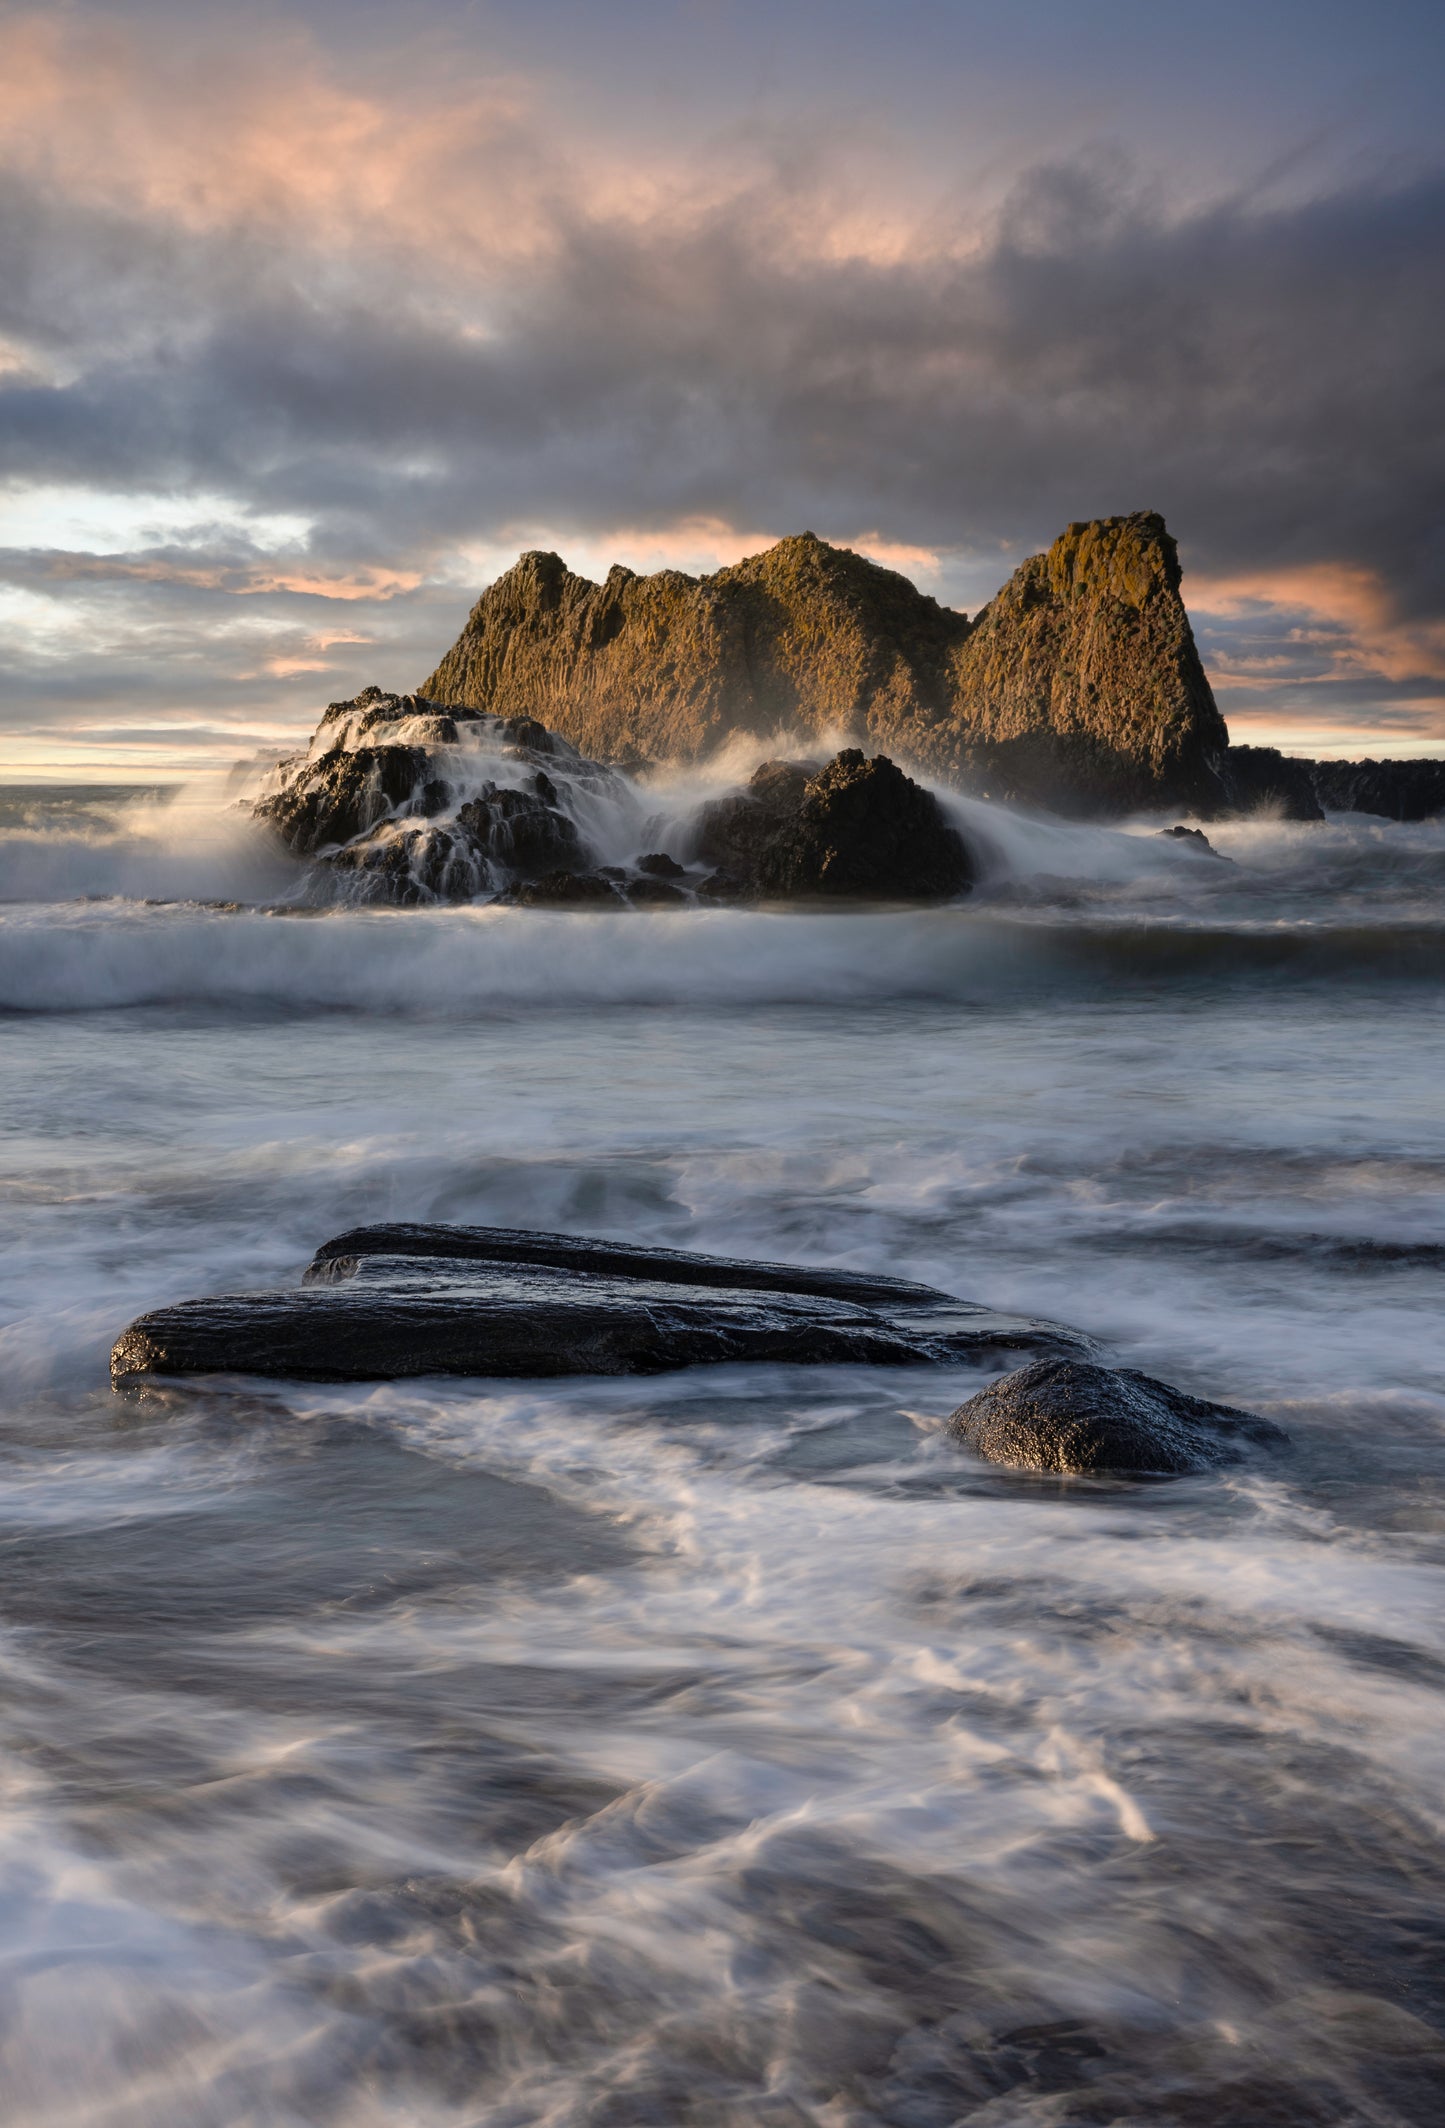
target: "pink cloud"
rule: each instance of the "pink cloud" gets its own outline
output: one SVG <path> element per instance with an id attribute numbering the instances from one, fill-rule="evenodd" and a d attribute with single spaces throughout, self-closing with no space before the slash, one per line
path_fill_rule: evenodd
<path id="1" fill-rule="evenodd" d="M 1304 566 L 1189 577 L 1188 600 L 1195 613 L 1236 621 L 1261 612 L 1301 616 L 1317 625 L 1291 627 L 1287 641 L 1315 649 L 1340 677 L 1374 675 L 1398 682 L 1445 679 L 1445 620 L 1404 618 L 1389 587 L 1377 573 L 1365 567 L 1337 562 L 1322 562 Z M 1273 685 L 1274 658 L 1253 658 L 1227 672 L 1233 685 Z"/>

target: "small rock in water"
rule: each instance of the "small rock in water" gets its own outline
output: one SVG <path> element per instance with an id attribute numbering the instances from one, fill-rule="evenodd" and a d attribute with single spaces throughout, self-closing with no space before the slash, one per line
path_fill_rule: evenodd
<path id="1" fill-rule="evenodd" d="M 690 906 L 690 897 L 669 879 L 644 875 L 628 881 L 625 891 L 630 901 L 637 907 Z"/>
<path id="2" fill-rule="evenodd" d="M 638 871 L 656 878 L 667 880 L 678 880 L 685 876 L 684 867 L 665 852 L 656 852 L 640 856 L 636 862 Z"/>
<path id="3" fill-rule="evenodd" d="M 1190 841 L 1200 846 L 1211 855 L 1219 855 L 1202 830 L 1189 827 L 1183 824 L 1177 824 L 1171 827 L 1158 831 L 1161 836 L 1167 839 Z"/>
<path id="4" fill-rule="evenodd" d="M 498 903 L 522 907 L 572 907 L 617 908 L 625 905 L 611 879 L 595 872 L 577 874 L 564 871 L 556 871 L 535 879 L 515 881 L 494 898 Z"/>
<path id="5" fill-rule="evenodd" d="M 1010 1373 L 980 1392 L 950 1416 L 947 1432 L 986 1459 L 1012 1468 L 1047 1473 L 1190 1474 L 1241 1460 L 1251 1447 L 1284 1445 L 1289 1437 L 1270 1420 L 1190 1396 L 1162 1381 L 1132 1369 L 1112 1370 L 1084 1360 L 1045 1358 Z"/>

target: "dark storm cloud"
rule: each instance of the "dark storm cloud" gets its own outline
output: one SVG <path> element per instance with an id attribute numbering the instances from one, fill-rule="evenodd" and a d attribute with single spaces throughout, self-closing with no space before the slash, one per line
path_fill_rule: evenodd
<path id="1" fill-rule="evenodd" d="M 67 597 L 130 601 L 136 634 L 119 664 L 135 673 L 225 612 L 274 631 L 270 657 L 288 699 L 307 687 L 304 653 L 331 585 L 360 633 L 428 666 L 467 603 L 434 581 L 464 547 L 670 534 L 685 521 L 890 541 L 943 551 L 995 580 L 1070 519 L 1147 506 L 1165 510 L 1198 585 L 1226 579 L 1236 600 L 1250 591 L 1367 628 L 1385 692 L 1433 693 L 1445 666 L 1445 396 L 1445 176 L 1355 186 L 1282 206 L 1240 194 L 1182 210 L 1160 204 L 1149 181 L 1099 156 L 1032 172 L 983 225 L 880 201 L 875 228 L 826 156 L 796 143 L 767 157 L 755 141 L 732 181 L 630 198 L 522 142 L 513 126 L 494 163 L 458 158 L 451 198 L 445 151 L 406 176 L 411 148 L 398 128 L 366 151 L 403 169 L 381 212 L 345 219 L 346 168 L 313 214 L 314 165 L 257 204 L 233 170 L 223 207 L 194 212 L 183 180 L 106 192 L 32 158 L 0 184 L 0 329 L 13 365 L 0 379 L 0 455 L 12 481 L 128 492 L 218 494 L 234 511 L 294 515 L 312 527 L 305 544 L 263 555 L 234 528 L 198 545 L 110 557 L 11 555 L 0 580 Z M 1270 646 L 1281 679 L 1362 689 L 1327 628 Z M 247 697 L 254 663 L 238 652 L 226 669 L 193 667 L 191 702 Z M 321 651 L 318 669 L 373 676 L 366 646 Z"/>
<path id="2" fill-rule="evenodd" d="M 664 526 L 681 514 L 883 531 L 896 539 L 988 548 L 1044 538 L 1068 517 L 1149 503 L 1169 510 L 1199 563 L 1218 570 L 1344 560 L 1382 571 L 1409 612 L 1439 611 L 1442 583 L 1442 386 L 1445 382 L 1445 181 L 1329 199 L 1270 213 L 1236 201 L 1175 220 L 1158 219 L 1128 186 L 1076 168 L 1042 173 L 1020 191 L 979 256 L 822 260 L 798 255 L 772 195 L 743 195 L 683 230 L 558 217 L 555 246 L 487 296 L 488 337 L 467 335 L 416 290 L 398 301 L 385 286 L 334 304 L 311 299 L 300 261 L 253 257 L 206 236 L 159 246 L 148 229 L 47 212 L 46 245 L 72 254 L 89 285 L 81 322 L 72 277 L 0 277 L 0 329 L 31 345 L 66 345 L 81 374 L 50 386 L 20 377 L 0 397 L 0 438 L 7 467 L 32 479 L 164 487 L 183 481 L 316 516 L 325 552 L 397 555 L 415 543 L 494 535 L 521 519 Z M 6 225 L 37 206 L 11 190 L 0 211 Z"/>

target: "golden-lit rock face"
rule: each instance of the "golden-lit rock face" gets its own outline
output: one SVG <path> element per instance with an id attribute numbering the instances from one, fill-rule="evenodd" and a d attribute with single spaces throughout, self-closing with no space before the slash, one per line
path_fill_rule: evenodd
<path id="1" fill-rule="evenodd" d="M 700 580 L 671 570 L 644 577 L 615 566 L 601 586 L 571 574 L 556 554 L 528 553 L 482 596 L 459 640 L 419 692 L 493 713 L 534 715 L 588 752 L 632 762 L 699 759 L 738 731 L 766 740 L 781 729 L 855 739 L 991 796 L 1020 798 L 1079 812 L 1123 810 L 1156 802 L 1214 810 L 1222 796 L 1216 769 L 1228 737 L 1201 667 L 1180 593 L 1176 548 L 1157 515 L 1146 513 L 1071 526 L 1046 554 L 1028 560 L 973 622 L 919 592 L 905 577 L 805 533 Z"/>
<path id="2" fill-rule="evenodd" d="M 1182 597 L 1176 547 L 1157 514 L 1140 514 L 1070 526 L 1045 554 L 1031 558 L 979 615 L 950 667 L 951 705 L 959 769 L 969 769 L 990 796 L 1034 798 L 1065 810 L 1123 809 L 1169 802 L 1212 813 L 1223 798 L 1218 774 L 1228 735 L 1200 662 Z M 952 766 L 947 744 L 928 763 L 947 774 Z"/>

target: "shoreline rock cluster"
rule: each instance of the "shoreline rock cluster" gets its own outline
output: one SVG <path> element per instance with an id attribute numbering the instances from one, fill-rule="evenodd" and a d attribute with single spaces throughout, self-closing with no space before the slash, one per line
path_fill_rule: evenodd
<path id="1" fill-rule="evenodd" d="M 1111 1371 L 1095 1363 L 1091 1340 L 1064 1325 L 1002 1313 L 893 1276 L 735 1259 L 516 1229 L 391 1223 L 352 1230 L 321 1244 L 298 1287 L 193 1300 L 142 1315 L 120 1334 L 110 1358 L 113 1384 L 131 1392 L 159 1379 L 233 1373 L 299 1380 L 347 1382 L 440 1375 L 537 1378 L 653 1374 L 685 1366 L 739 1362 L 937 1366 L 964 1359 L 1013 1367 L 952 1415 L 947 1432 L 986 1460 L 1027 1472 L 1173 1475 L 1206 1471 L 1287 1438 L 1271 1422 L 1190 1396 L 1132 1370 Z"/>
<path id="2" fill-rule="evenodd" d="M 642 850 L 626 864 L 605 864 L 581 822 L 600 805 L 623 818 L 636 800 L 621 774 L 529 717 L 500 718 L 460 705 L 369 688 L 355 700 L 329 705 L 307 754 L 282 763 L 252 811 L 295 855 L 308 859 L 338 893 L 402 906 L 488 897 L 519 906 L 636 908 L 733 901 L 939 901 L 968 892 L 976 872 L 969 852 L 935 797 L 885 757 L 845 749 L 828 762 L 764 761 L 744 789 L 702 804 L 680 831 L 684 862 L 666 849 Z"/>

